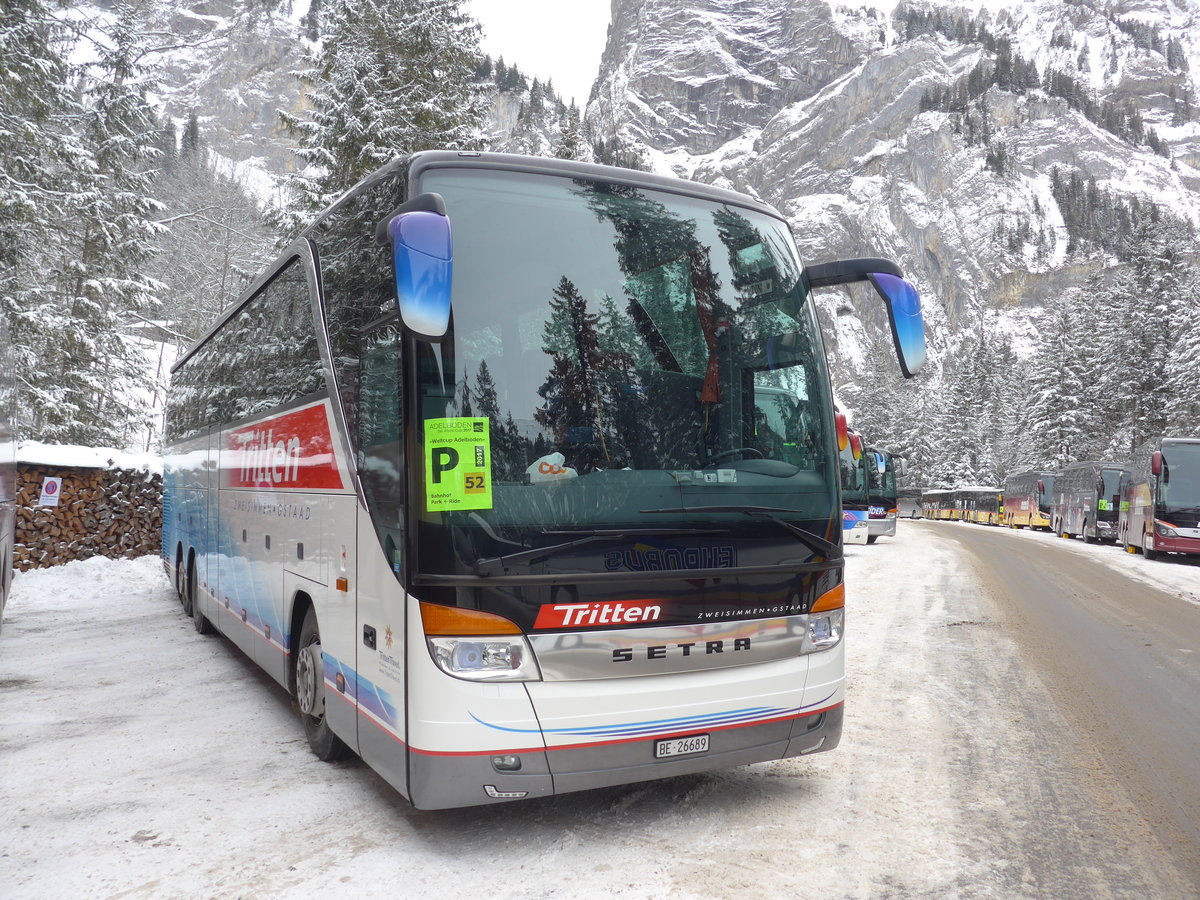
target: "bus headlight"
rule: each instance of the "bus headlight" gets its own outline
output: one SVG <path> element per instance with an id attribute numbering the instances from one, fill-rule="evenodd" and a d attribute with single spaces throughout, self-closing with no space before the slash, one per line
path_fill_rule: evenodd
<path id="1" fill-rule="evenodd" d="M 828 649 L 837 645 L 841 640 L 844 628 L 844 609 L 836 609 L 810 615 L 806 634 L 801 652 L 806 654 Z"/>
<path id="2" fill-rule="evenodd" d="M 826 592 L 814 602 L 807 617 L 807 626 L 801 650 L 802 655 L 829 649 L 837 645 L 841 640 L 844 628 L 845 584 L 840 583 L 832 589 Z"/>
<path id="3" fill-rule="evenodd" d="M 427 637 L 432 656 L 442 670 L 455 677 L 483 681 L 521 681 L 538 680 L 539 675 L 530 650 L 523 636 L 493 637 L 483 638 L 443 637 Z"/>
<path id="4" fill-rule="evenodd" d="M 1179 536 L 1172 526 L 1163 522 L 1157 522 L 1155 530 L 1160 537 L 1175 538 Z"/>
<path id="5" fill-rule="evenodd" d="M 454 677 L 476 681 L 506 681 L 511 682 L 540 680 L 540 672 L 530 647 L 520 627 L 504 617 L 482 611 L 421 602 L 420 607 L 422 624 L 432 658 L 443 671 Z"/>

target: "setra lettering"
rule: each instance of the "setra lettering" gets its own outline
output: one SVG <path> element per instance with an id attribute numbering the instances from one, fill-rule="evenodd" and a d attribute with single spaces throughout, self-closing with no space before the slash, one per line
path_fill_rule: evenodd
<path id="1" fill-rule="evenodd" d="M 617 663 L 633 661 L 639 650 L 647 660 L 656 660 L 668 658 L 674 650 L 680 655 L 686 657 L 693 655 L 692 649 L 701 646 L 696 642 L 689 642 L 664 645 L 650 645 L 640 648 L 621 648 L 612 651 L 612 662 Z M 752 638 L 738 638 L 731 641 L 722 639 L 704 642 L 703 655 L 721 654 L 727 650 L 737 652 L 751 649 Z"/>

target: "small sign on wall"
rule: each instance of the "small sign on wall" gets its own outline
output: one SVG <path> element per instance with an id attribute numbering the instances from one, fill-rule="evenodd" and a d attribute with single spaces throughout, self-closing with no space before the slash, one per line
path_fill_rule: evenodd
<path id="1" fill-rule="evenodd" d="M 44 477 L 39 499 L 38 506 L 58 506 L 62 487 L 62 477 Z"/>

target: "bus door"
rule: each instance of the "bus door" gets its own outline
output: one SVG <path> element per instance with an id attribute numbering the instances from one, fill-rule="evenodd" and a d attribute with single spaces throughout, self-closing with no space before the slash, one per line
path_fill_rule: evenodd
<path id="1" fill-rule="evenodd" d="M 396 750 L 408 743 L 404 715 L 405 677 L 405 595 L 399 580 L 403 570 L 404 524 L 406 514 L 404 468 L 402 453 L 402 360 L 398 317 L 393 315 L 367 326 L 362 335 L 357 420 L 358 471 L 367 507 L 358 511 L 359 557 L 357 561 L 356 628 L 359 717 L 358 721 L 359 755 L 384 777 L 408 796 L 405 757 Z"/>

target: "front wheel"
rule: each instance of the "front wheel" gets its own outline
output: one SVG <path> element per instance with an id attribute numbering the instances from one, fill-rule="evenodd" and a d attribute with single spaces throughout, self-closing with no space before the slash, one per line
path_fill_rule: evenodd
<path id="1" fill-rule="evenodd" d="M 1143 553 L 1145 558 L 1152 561 L 1158 559 L 1160 555 L 1159 551 L 1154 549 L 1154 539 L 1152 535 L 1148 533 L 1144 535 L 1143 544 Z"/>
<path id="2" fill-rule="evenodd" d="M 331 731 L 326 718 L 324 667 L 320 635 L 314 609 L 310 606 L 306 611 L 300 632 L 296 665 L 296 697 L 307 740 L 313 753 L 322 761 L 331 761 L 345 757 L 349 752 L 346 744 Z"/>
<path id="3" fill-rule="evenodd" d="M 194 627 L 197 633 L 201 635 L 209 635 L 214 633 L 214 628 L 201 610 L 196 595 L 196 581 L 195 568 L 191 567 L 189 574 L 186 590 L 189 598 L 187 604 L 190 608 Z"/>

